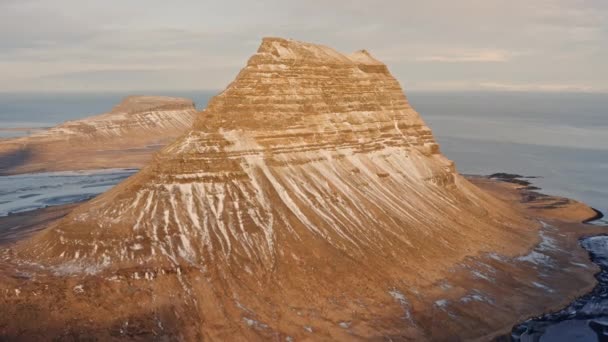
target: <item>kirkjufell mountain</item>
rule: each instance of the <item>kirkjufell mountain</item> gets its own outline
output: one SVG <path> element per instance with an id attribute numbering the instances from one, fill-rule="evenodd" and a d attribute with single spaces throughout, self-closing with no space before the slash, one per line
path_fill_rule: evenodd
<path id="1" fill-rule="evenodd" d="M 400 86 L 385 65 L 363 50 L 347 56 L 325 46 L 278 38 L 266 38 L 232 83 L 198 114 L 191 130 L 158 152 L 148 166 L 108 192 L 82 205 L 32 238 L 16 244 L 6 256 L 14 263 L 42 273 L 36 278 L 39 284 L 53 283 L 54 293 L 28 299 L 30 309 L 47 314 L 26 329 L 60 335 L 67 324 L 73 333 L 108 338 L 172 338 L 186 340 L 276 340 L 427 339 L 434 326 L 430 317 L 424 326 L 418 316 L 452 318 L 444 308 L 447 301 L 424 302 L 441 295 L 440 280 L 455 274 L 454 267 L 470 258 L 490 252 L 496 279 L 512 263 L 506 259 L 526 253 L 538 240 L 539 223 L 523 214 L 522 210 L 485 192 L 460 175 L 452 162 L 443 156 L 430 130 L 408 101 Z M 504 283 L 528 280 L 523 273 L 505 278 Z M 503 317 L 495 307 L 497 321 L 487 325 L 501 327 Z M 460 296 L 466 296 L 466 288 L 450 286 Z M 15 315 L 23 311 L 8 304 L 4 307 Z M 489 281 L 470 287 L 498 286 Z M 497 301 L 508 294 L 499 288 Z"/>
<path id="2" fill-rule="evenodd" d="M 49 129 L 38 132 L 28 136 L 0 141 L 0 173 L 19 173 L 43 171 L 58 171 L 99 168 L 140 167 L 146 164 L 154 152 L 180 135 L 190 129 L 197 112 L 192 101 L 187 99 L 161 96 L 129 96 L 107 113 L 86 118 L 67 122 Z"/>
<path id="3" fill-rule="evenodd" d="M 381 266 L 416 275 L 417 281 L 432 280 L 433 272 L 419 273 L 430 259 L 437 269 L 436 255 L 441 255 L 446 263 L 483 249 L 502 249 L 505 239 L 516 239 L 514 214 L 494 200 L 473 186 L 455 171 L 454 164 L 443 156 L 429 129 L 409 104 L 399 85 L 384 65 L 364 51 L 345 56 L 327 47 L 281 39 L 265 39 L 257 52 L 226 90 L 211 100 L 207 109 L 199 114 L 191 131 L 163 149 L 146 168 L 111 191 L 84 205 L 23 248 L 33 259 L 89 272 L 143 265 L 168 268 L 194 266 L 223 278 L 231 273 L 258 282 L 283 267 L 292 273 L 296 264 L 305 277 L 318 277 L 307 266 L 324 269 L 334 263 L 347 263 L 342 267 Z M 441 243 L 428 244 L 437 238 Z"/>

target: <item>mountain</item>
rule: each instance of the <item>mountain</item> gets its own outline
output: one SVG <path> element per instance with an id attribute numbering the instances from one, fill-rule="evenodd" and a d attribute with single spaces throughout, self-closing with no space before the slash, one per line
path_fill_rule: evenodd
<path id="1" fill-rule="evenodd" d="M 43 171 L 56 171 L 101 168 L 128 167 L 141 167 L 148 162 L 152 153 L 173 140 L 179 135 L 190 129 L 197 112 L 191 100 L 180 98 L 157 96 L 129 96 L 107 113 L 73 121 L 69 121 L 55 127 L 20 138 L 0 140 L 0 173 L 21 173 Z"/>
<path id="2" fill-rule="evenodd" d="M 411 310 L 416 298 L 468 256 L 491 252 L 512 256 L 525 252 L 538 238 L 536 224 L 513 207 L 474 186 L 457 172 L 453 163 L 443 156 L 430 130 L 409 103 L 396 79 L 390 74 L 387 67 L 363 50 L 347 56 L 325 46 L 278 38 L 266 38 L 233 82 L 197 116 L 192 130 L 158 152 L 148 166 L 112 190 L 82 205 L 41 233 L 14 246 L 14 259 L 58 276 L 68 295 L 62 299 L 65 307 L 82 308 L 81 294 L 96 308 L 95 313 L 83 312 L 94 322 L 122 327 L 120 331 L 161 330 L 186 340 L 215 339 L 291 339 L 298 336 L 322 339 L 379 338 L 383 336 L 418 338 Z M 40 311 L 55 310 L 52 302 Z M 79 286 L 77 295 L 72 294 L 71 286 Z"/>

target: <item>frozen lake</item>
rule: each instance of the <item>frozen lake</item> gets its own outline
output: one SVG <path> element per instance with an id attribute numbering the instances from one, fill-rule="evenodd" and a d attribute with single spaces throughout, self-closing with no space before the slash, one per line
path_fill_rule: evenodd
<path id="1" fill-rule="evenodd" d="M 135 173 L 136 169 L 109 169 L 105 170 L 96 170 L 40 173 L 6 176 L 0 176 L 0 216 L 42 208 L 50 206 L 77 202 L 89 199 L 108 190 L 116 184 Z"/>

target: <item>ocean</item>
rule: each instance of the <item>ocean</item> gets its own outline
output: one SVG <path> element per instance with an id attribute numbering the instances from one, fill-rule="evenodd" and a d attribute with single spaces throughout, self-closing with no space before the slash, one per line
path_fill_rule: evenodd
<path id="1" fill-rule="evenodd" d="M 608 96 L 599 94 L 565 93 L 464 93 L 412 93 L 407 97 L 431 128 L 445 155 L 455 161 L 458 171 L 465 174 L 489 174 L 497 172 L 504 172 L 541 177 L 533 180 L 534 185 L 541 187 L 544 193 L 563 196 L 582 201 L 603 212 L 608 213 Z"/>

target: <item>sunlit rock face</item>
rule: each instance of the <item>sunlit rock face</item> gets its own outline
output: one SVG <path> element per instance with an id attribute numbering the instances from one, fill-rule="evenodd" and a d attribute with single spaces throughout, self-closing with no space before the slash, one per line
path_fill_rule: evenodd
<path id="1" fill-rule="evenodd" d="M 0 141 L 0 173 L 18 173 L 42 171 L 56 171 L 101 168 L 132 167 L 140 167 L 148 163 L 154 151 L 171 142 L 178 136 L 190 129 L 197 112 L 192 101 L 187 99 L 161 96 L 131 96 L 126 98 L 109 112 L 79 120 L 69 121 L 49 129 L 41 131 L 25 137 Z"/>
<path id="2" fill-rule="evenodd" d="M 531 225 L 511 208 L 476 188 L 456 172 L 453 163 L 442 155 L 428 127 L 406 99 L 399 84 L 384 65 L 365 51 L 346 56 L 324 46 L 277 38 L 266 38 L 233 82 L 198 115 L 192 130 L 159 152 L 150 165 L 109 192 L 84 205 L 51 228 L 17 248 L 18 257 L 41 263 L 60 273 L 118 274 L 153 282 L 159 297 L 172 295 L 171 301 L 189 309 L 192 328 L 204 337 L 297 335 L 315 330 L 327 338 L 344 337 L 352 320 L 357 320 L 357 333 L 367 338 L 393 332 L 406 335 L 409 303 L 417 290 L 433 282 L 465 256 L 487 251 L 510 254 L 518 251 L 523 235 L 521 227 Z M 180 282 L 166 280 L 175 275 Z"/>

